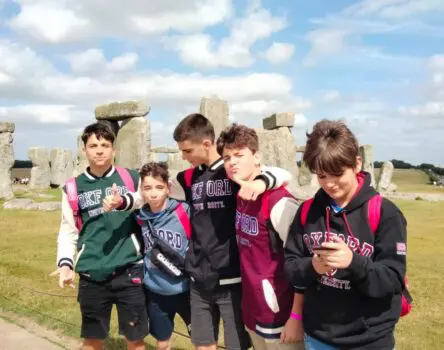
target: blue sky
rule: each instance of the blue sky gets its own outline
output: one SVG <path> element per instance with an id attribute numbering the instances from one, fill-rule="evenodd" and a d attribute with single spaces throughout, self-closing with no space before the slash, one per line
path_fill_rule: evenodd
<path id="1" fill-rule="evenodd" d="M 198 110 L 200 97 L 214 94 L 229 102 L 231 119 L 257 127 L 263 118 L 274 112 L 296 112 L 296 125 L 293 131 L 298 145 L 305 142 L 304 134 L 321 118 L 345 119 L 362 144 L 373 144 L 375 160 L 401 159 L 417 164 L 425 162 L 444 166 L 444 0 L 411 0 L 315 1 L 151 0 L 102 1 L 94 0 L 0 0 L 0 120 L 13 120 L 16 124 L 14 149 L 16 159 L 26 159 L 28 147 L 36 146 L 75 148 L 77 135 L 86 124 L 94 121 L 94 107 L 104 102 L 143 98 L 152 106 L 150 118 L 154 145 L 173 145 L 172 130 L 181 117 Z"/>

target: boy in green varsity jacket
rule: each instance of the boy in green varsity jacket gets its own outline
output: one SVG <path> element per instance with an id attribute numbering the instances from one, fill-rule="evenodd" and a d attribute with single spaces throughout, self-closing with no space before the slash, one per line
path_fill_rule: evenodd
<path id="1" fill-rule="evenodd" d="M 111 310 L 114 303 L 117 307 L 119 319 L 119 332 L 126 337 L 128 349 L 145 349 L 143 338 L 148 335 L 148 323 L 143 286 L 143 261 L 140 247 L 139 230 L 132 213 L 124 212 L 116 212 L 104 213 L 102 207 L 102 199 L 112 193 L 111 189 L 115 182 L 121 195 L 138 186 L 139 177 L 136 172 L 113 166 L 115 136 L 106 125 L 95 123 L 86 127 L 82 136 L 84 151 L 90 165 L 85 171 L 74 179 L 68 180 L 64 188 L 62 198 L 62 217 L 58 240 L 57 264 L 59 268 L 52 275 L 59 275 L 59 285 L 63 288 L 65 284 L 74 287 L 74 269 L 80 276 L 78 297 L 82 315 L 81 336 L 84 340 L 83 349 L 102 349 L 104 339 L 108 336 Z"/>

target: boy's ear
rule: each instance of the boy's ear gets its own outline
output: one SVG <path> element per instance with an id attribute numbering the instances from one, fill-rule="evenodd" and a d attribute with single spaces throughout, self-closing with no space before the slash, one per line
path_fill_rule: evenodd
<path id="1" fill-rule="evenodd" d="M 362 169 L 362 160 L 361 156 L 357 156 L 356 159 L 356 165 L 354 169 L 354 171 L 357 175 Z"/>
<path id="2" fill-rule="evenodd" d="M 202 142 L 203 146 L 208 149 L 214 144 L 210 141 L 212 140 L 206 139 L 205 138 Z"/>
<path id="3" fill-rule="evenodd" d="M 258 151 L 257 150 L 254 154 L 255 164 L 257 166 L 259 166 L 261 163 L 261 159 L 262 157 L 260 152 Z"/>

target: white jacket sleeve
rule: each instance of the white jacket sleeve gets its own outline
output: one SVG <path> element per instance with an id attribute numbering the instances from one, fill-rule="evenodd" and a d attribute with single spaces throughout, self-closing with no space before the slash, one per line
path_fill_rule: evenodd
<path id="1" fill-rule="evenodd" d="M 284 169 L 277 167 L 261 166 L 261 176 L 266 179 L 267 189 L 275 189 L 284 186 L 288 185 L 292 177 L 291 173 Z"/>
<path id="2" fill-rule="evenodd" d="M 288 197 L 283 197 L 274 205 L 270 213 L 270 219 L 273 226 L 279 235 L 285 246 L 290 226 L 293 221 L 299 206 L 297 202 L 294 198 Z"/>
<path id="3" fill-rule="evenodd" d="M 74 217 L 73 212 L 68 202 L 66 193 L 62 190 L 62 214 L 60 227 L 58 235 L 57 246 L 58 246 L 57 253 L 57 266 L 60 267 L 64 265 L 74 268 L 74 259 L 76 251 L 77 245 L 77 241 L 79 232 L 76 226 Z"/>

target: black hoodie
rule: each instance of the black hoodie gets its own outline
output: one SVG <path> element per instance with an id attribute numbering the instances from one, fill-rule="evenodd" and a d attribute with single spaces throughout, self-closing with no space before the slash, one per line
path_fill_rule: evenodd
<path id="1" fill-rule="evenodd" d="M 290 230 L 285 249 L 285 271 L 289 280 L 295 287 L 296 291 L 304 294 L 303 324 L 306 333 L 322 342 L 341 349 L 394 349 L 394 328 L 399 318 L 401 307 L 401 294 L 404 287 L 404 280 L 406 269 L 406 221 L 400 210 L 390 201 L 383 197 L 381 208 L 381 218 L 376 234 L 371 231 L 367 211 L 367 201 L 378 193 L 370 185 L 370 174 L 360 173 L 358 177 L 360 185 L 356 194 L 347 206 L 338 214 L 330 210 L 331 198 L 321 188 L 316 194 L 307 216 L 306 224 L 303 228 L 300 221 L 301 209 L 297 213 Z M 335 271 L 330 275 L 318 275 L 312 265 L 312 249 L 326 240 L 327 214 L 329 218 L 330 235 L 337 234 L 344 239 L 354 252 L 351 264 L 348 268 Z M 361 250 L 357 249 L 353 236 L 358 240 Z"/>

